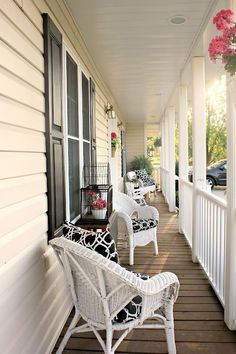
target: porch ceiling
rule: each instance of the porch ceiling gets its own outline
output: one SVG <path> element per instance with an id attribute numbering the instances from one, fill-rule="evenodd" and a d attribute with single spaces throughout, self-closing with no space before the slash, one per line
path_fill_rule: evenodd
<path id="1" fill-rule="evenodd" d="M 215 0 L 167 0 L 163 1 L 157 0 L 65 0 L 70 8 L 84 39 L 88 49 L 99 70 L 113 94 L 121 112 L 126 122 L 142 122 L 157 123 L 160 119 L 164 109 L 170 99 L 181 72 L 191 51 L 192 47 Z M 180 26 L 171 24 L 170 19 L 177 14 L 186 17 L 186 22 Z"/>

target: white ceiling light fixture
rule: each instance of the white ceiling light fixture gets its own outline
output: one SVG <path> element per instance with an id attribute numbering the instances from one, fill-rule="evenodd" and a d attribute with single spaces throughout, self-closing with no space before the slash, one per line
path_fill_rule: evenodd
<path id="1" fill-rule="evenodd" d="M 169 20 L 170 23 L 174 25 L 180 25 L 184 24 L 187 20 L 187 19 L 185 16 L 181 15 L 174 15 L 176 16 L 172 16 Z"/>

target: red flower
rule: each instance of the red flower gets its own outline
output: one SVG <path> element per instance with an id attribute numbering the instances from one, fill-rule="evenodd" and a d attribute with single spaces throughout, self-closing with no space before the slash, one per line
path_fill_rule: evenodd
<path id="1" fill-rule="evenodd" d="M 97 200 L 92 203 L 93 210 L 94 209 L 103 209 L 105 208 L 107 204 L 106 200 L 102 199 L 103 198 L 98 198 Z"/>
<path id="2" fill-rule="evenodd" d="M 210 58 L 214 63 L 215 61 L 219 55 L 221 55 L 226 51 L 229 49 L 230 42 L 228 37 L 220 36 L 215 36 L 211 41 L 208 49 Z"/>
<path id="3" fill-rule="evenodd" d="M 117 136 L 116 132 L 112 132 L 111 134 L 111 138 L 114 139 L 118 138 L 117 137 Z"/>
<path id="4" fill-rule="evenodd" d="M 223 9 L 217 13 L 213 20 L 213 24 L 215 24 L 217 29 L 223 32 L 224 32 L 225 29 L 229 28 L 233 18 L 234 14 L 232 10 L 230 9 Z"/>
<path id="5" fill-rule="evenodd" d="M 88 197 L 92 197 L 96 195 L 97 193 L 93 191 L 88 191 L 87 194 Z"/>

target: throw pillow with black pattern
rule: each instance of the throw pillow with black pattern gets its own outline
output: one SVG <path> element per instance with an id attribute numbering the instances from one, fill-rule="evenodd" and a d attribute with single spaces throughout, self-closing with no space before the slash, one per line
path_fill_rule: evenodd
<path id="1" fill-rule="evenodd" d="M 84 230 L 77 226 L 69 222 L 65 222 L 63 229 L 63 233 L 64 237 L 70 240 L 78 243 L 90 249 L 95 251 L 105 257 L 119 264 L 119 259 L 117 250 L 115 242 L 111 235 L 108 231 L 100 232 L 91 232 Z"/>

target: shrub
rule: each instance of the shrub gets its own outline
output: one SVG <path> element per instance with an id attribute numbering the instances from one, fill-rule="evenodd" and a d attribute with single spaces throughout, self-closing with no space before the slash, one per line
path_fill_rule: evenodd
<path id="1" fill-rule="evenodd" d="M 135 156 L 135 158 L 131 161 L 130 166 L 130 170 L 136 170 L 145 169 L 147 171 L 148 175 L 151 175 L 153 171 L 153 167 L 151 162 L 148 157 L 142 156 Z"/>

